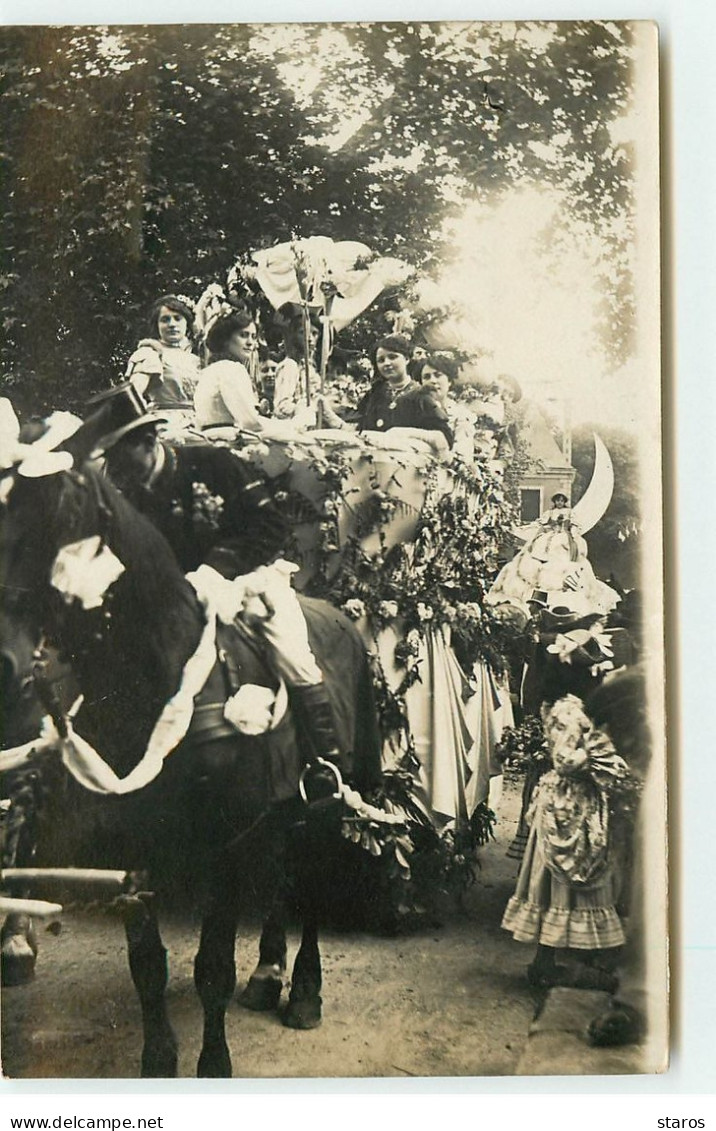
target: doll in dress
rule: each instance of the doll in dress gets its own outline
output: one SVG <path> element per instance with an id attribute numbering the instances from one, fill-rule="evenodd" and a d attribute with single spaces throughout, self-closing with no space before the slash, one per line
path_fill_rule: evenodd
<path id="1" fill-rule="evenodd" d="M 584 988 L 613 989 L 614 978 L 604 969 L 626 937 L 616 907 L 622 885 L 620 840 L 610 810 L 610 789 L 629 774 L 627 764 L 618 756 L 606 734 L 593 726 L 577 696 L 567 695 L 543 713 L 543 723 L 553 768 L 542 776 L 536 788 L 526 817 L 530 832 L 515 891 L 507 905 L 501 925 L 518 941 L 538 944 L 536 954 L 527 972 L 530 983 L 539 986 L 570 984 Z M 556 963 L 557 950 L 571 952 L 583 965 L 574 978 Z"/>

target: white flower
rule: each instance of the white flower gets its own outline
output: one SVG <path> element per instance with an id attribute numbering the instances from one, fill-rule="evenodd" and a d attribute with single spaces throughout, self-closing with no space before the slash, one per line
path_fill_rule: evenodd
<path id="1" fill-rule="evenodd" d="M 365 615 L 365 606 L 363 601 L 359 599 L 350 599 L 344 603 L 343 610 L 348 617 L 357 620 Z"/>
<path id="2" fill-rule="evenodd" d="M 398 614 L 399 607 L 397 602 L 393 600 L 381 601 L 378 607 L 378 611 L 380 616 L 386 619 L 394 619 Z"/>
<path id="3" fill-rule="evenodd" d="M 242 734 L 251 735 L 260 735 L 269 730 L 273 720 L 273 712 L 276 696 L 270 688 L 251 684 L 245 684 L 225 703 L 224 714 L 225 719 Z"/>
<path id="4" fill-rule="evenodd" d="M 432 620 L 434 615 L 434 610 L 422 602 L 418 602 L 417 609 L 419 619 L 424 622 Z"/>
<path id="5" fill-rule="evenodd" d="M 50 579 L 51 585 L 69 602 L 77 598 L 86 610 L 102 606 L 106 591 L 126 568 L 105 543 L 100 550 L 101 540 L 98 534 L 63 547 L 58 553 L 53 564 Z"/>

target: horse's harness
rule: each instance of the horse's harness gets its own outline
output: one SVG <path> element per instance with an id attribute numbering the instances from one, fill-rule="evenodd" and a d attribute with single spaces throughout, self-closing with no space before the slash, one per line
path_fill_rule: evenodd
<path id="1" fill-rule="evenodd" d="M 225 718 L 225 704 L 237 692 L 245 681 L 242 671 L 241 653 L 248 648 L 271 675 L 273 684 L 280 682 L 271 651 L 263 639 L 255 634 L 237 618 L 230 626 L 217 621 L 216 630 L 217 659 L 202 689 L 196 697 L 192 719 L 186 736 L 189 741 L 209 742 L 226 738 L 236 738 L 236 728 Z M 61 739 L 68 735 L 67 720 L 58 691 L 59 680 L 50 676 L 51 655 L 49 642 L 44 632 L 33 655 L 32 676 L 39 700 L 52 720 Z M 82 487 L 91 491 L 98 518 L 99 547 L 109 543 L 113 522 L 112 512 L 103 499 L 97 481 L 79 475 L 76 480 Z M 329 770 L 335 778 L 334 800 L 340 795 L 342 780 L 339 772 L 333 764 L 318 757 L 302 771 L 298 785 L 303 800 L 307 801 L 305 785 L 307 773 L 319 764 Z M 58 518 L 63 507 L 61 499 L 57 512 Z"/>
<path id="2" fill-rule="evenodd" d="M 217 622 L 216 642 L 217 646 L 217 661 L 195 703 L 194 713 L 187 736 L 190 740 L 206 742 L 229 737 L 236 738 L 236 729 L 225 719 L 224 710 L 227 700 L 237 692 L 245 681 L 242 677 L 242 663 L 240 657 L 242 650 L 249 649 L 258 658 L 262 665 L 274 674 L 269 651 L 263 642 L 247 630 L 237 619 L 231 626 Z"/>

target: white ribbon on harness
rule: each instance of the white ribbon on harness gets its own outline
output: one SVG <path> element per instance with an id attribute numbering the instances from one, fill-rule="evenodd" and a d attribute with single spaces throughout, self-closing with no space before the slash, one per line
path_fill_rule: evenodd
<path id="1" fill-rule="evenodd" d="M 66 768 L 81 785 L 93 792 L 106 795 L 123 795 L 143 788 L 158 776 L 166 759 L 186 736 L 193 716 L 195 699 L 205 684 L 216 661 L 216 638 L 217 604 L 212 598 L 212 584 L 219 575 L 203 566 L 201 577 L 189 575 L 188 579 L 194 586 L 205 613 L 206 621 L 197 649 L 186 662 L 178 689 L 163 709 L 155 725 L 142 759 L 126 777 L 120 778 L 95 749 L 74 730 L 72 721 L 82 703 L 81 695 L 64 718 L 67 734 L 61 737 L 50 717 L 43 720 L 43 728 L 38 740 L 0 752 L 0 770 L 15 768 L 34 754 L 51 749 L 58 751 Z M 250 686 L 236 702 L 229 701 L 228 719 L 244 734 L 257 734 L 276 727 L 286 714 L 288 699 L 285 684 L 281 681 L 278 692 L 257 700 L 255 692 L 265 690 Z M 220 620 L 230 616 L 231 610 L 225 601 L 219 612 Z M 241 587 L 236 585 L 234 593 L 244 601 Z"/>
<path id="2" fill-rule="evenodd" d="M 47 428 L 43 435 L 30 444 L 19 442 L 20 425 L 9 398 L 1 397 L 0 402 L 0 471 L 16 467 L 20 475 L 30 478 L 42 477 L 71 469 L 73 465 L 73 456 L 68 452 L 54 450 L 72 435 L 83 424 L 80 418 L 68 412 L 58 411 L 51 414 L 46 420 Z"/>
<path id="3" fill-rule="evenodd" d="M 176 748 L 187 734 L 194 710 L 194 700 L 203 687 L 216 661 L 216 617 L 207 610 L 207 618 L 197 649 L 185 664 L 178 690 L 166 704 L 155 725 L 142 759 L 126 777 L 120 778 L 93 747 L 74 730 L 71 719 L 79 705 L 79 700 L 66 718 L 67 736 L 61 737 L 52 723 L 48 728 L 50 740 L 54 730 L 54 740 L 46 743 L 55 747 L 60 753 L 63 764 L 79 783 L 92 792 L 107 795 L 124 795 L 142 788 L 158 777 L 166 759 Z"/>

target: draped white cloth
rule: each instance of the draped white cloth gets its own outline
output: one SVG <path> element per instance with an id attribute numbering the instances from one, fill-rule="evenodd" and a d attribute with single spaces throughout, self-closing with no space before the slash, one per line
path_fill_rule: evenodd
<path id="1" fill-rule="evenodd" d="M 406 714 L 420 766 L 419 787 L 427 806 L 438 819 L 463 821 L 469 819 L 479 804 L 489 798 L 492 780 L 502 772 L 495 760 L 495 749 L 505 726 L 514 724 L 509 696 L 497 683 L 490 669 L 485 664 L 476 664 L 469 680 L 459 664 L 450 643 L 449 628 L 428 630 L 420 648 L 420 680 L 405 693 Z M 401 635 L 400 630 L 391 626 L 382 630 L 376 639 L 366 642 L 377 650 L 388 684 L 394 692 L 403 680 L 406 671 L 395 666 L 394 652 Z M 394 768 L 401 752 L 387 746 L 384 752 L 384 768 Z"/>

